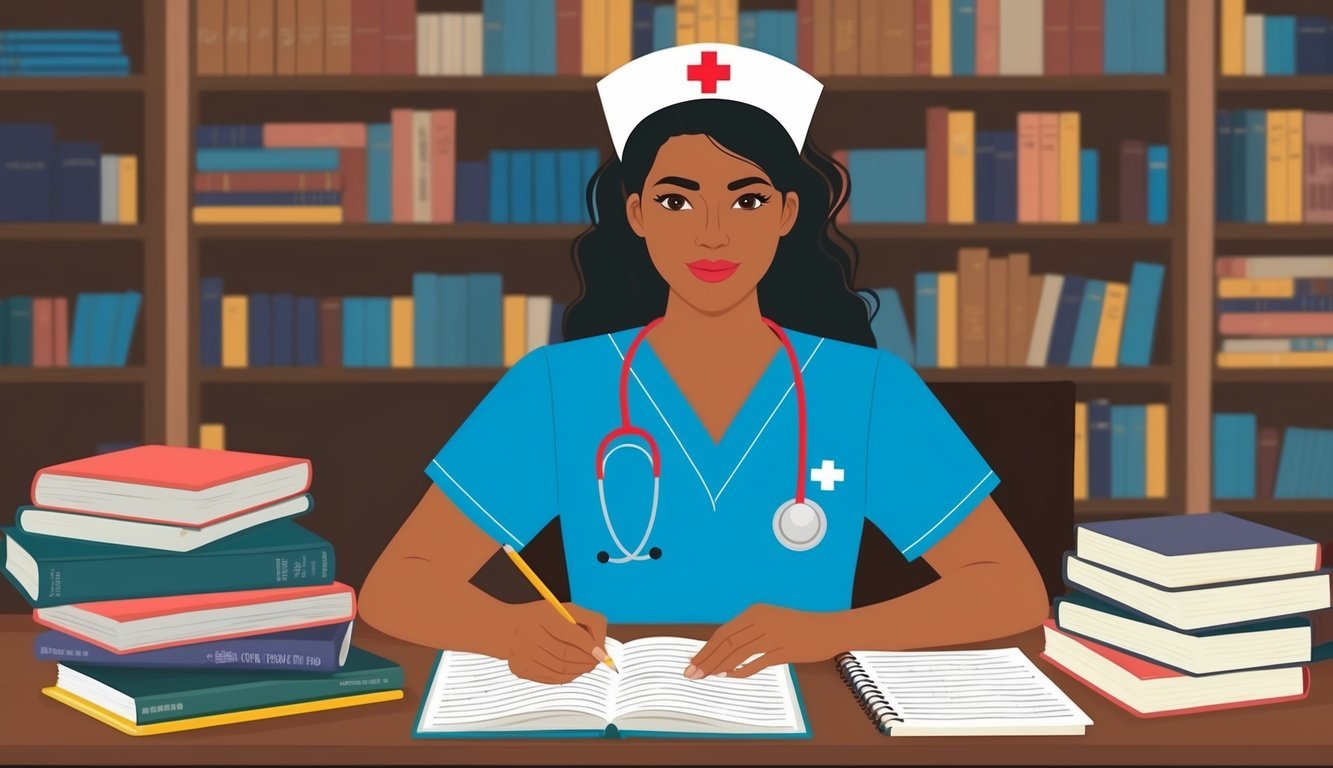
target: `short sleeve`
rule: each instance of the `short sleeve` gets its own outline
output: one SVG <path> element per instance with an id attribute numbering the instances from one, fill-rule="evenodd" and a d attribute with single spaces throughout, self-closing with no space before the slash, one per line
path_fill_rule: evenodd
<path id="1" fill-rule="evenodd" d="M 543 349 L 537 349 L 522 358 L 500 379 L 426 467 L 426 473 L 465 515 L 500 543 L 522 548 L 556 515 L 555 441 L 549 366 Z"/>
<path id="2" fill-rule="evenodd" d="M 953 530 L 999 483 L 999 479 L 957 424 L 909 364 L 891 355 L 881 352 L 873 388 L 867 452 L 867 518 L 883 531 L 909 561 L 914 560 Z"/>

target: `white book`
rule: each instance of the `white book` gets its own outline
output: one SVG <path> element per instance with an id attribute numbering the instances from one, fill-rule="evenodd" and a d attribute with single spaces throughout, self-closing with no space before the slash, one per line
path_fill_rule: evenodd
<path id="1" fill-rule="evenodd" d="M 412 156 L 413 178 L 413 222 L 418 223 L 428 223 L 432 221 L 431 178 L 431 110 L 414 110 L 413 115 L 413 140 L 414 144 Z"/>
<path id="2" fill-rule="evenodd" d="M 1288 338 L 1258 339 L 1239 338 L 1222 339 L 1221 352 L 1226 353 L 1261 353 L 1266 354 L 1283 353 L 1292 352 L 1292 340 Z"/>
<path id="3" fill-rule="evenodd" d="M 100 222 L 104 224 L 114 224 L 119 223 L 119 155 L 111 154 L 102 154 L 101 158 L 100 191 Z"/>
<path id="4" fill-rule="evenodd" d="M 416 71 L 418 75 L 427 75 L 431 74 L 430 70 L 428 37 L 429 33 L 429 14 L 420 14 L 416 15 L 416 30 L 417 62 Z"/>
<path id="5" fill-rule="evenodd" d="M 546 295 L 528 295 L 526 303 L 525 314 L 527 322 L 526 342 L 526 351 L 530 352 L 549 343 L 553 297 Z"/>
<path id="6" fill-rule="evenodd" d="M 1246 14 L 1244 18 L 1244 63 L 1243 74 L 1248 75 L 1261 76 L 1265 74 L 1264 62 L 1265 56 L 1265 43 L 1264 16 L 1260 14 Z"/>
<path id="7" fill-rule="evenodd" d="M 1245 266 L 1244 278 L 1284 278 L 1289 277 L 1300 278 L 1304 277 L 1329 278 L 1333 277 L 1333 255 L 1311 255 L 1309 256 L 1253 256 L 1241 257 Z"/>
<path id="8" fill-rule="evenodd" d="M 1028 352 L 1027 365 L 1031 367 L 1044 367 L 1047 360 L 1051 336 L 1063 286 L 1064 276 L 1057 274 L 1045 274 L 1040 298 L 1037 308 Z"/>
<path id="9" fill-rule="evenodd" d="M 479 13 L 465 13 L 463 20 L 464 69 L 463 74 L 470 76 L 481 76 L 483 72 L 483 15 Z"/>
<path id="10" fill-rule="evenodd" d="M 442 56 L 442 73 L 449 76 L 464 76 L 466 67 L 464 41 L 464 13 L 445 13 L 443 17 Z"/>
<path id="11" fill-rule="evenodd" d="M 1000 39 L 999 56 L 999 75 L 1042 75 L 1044 68 L 1044 33 L 1043 0 L 1000 0 L 999 35 Z"/>
<path id="12" fill-rule="evenodd" d="M 443 67 L 444 47 L 443 39 L 444 31 L 444 14 L 440 13 L 429 14 L 431 18 L 428 28 L 428 48 L 427 57 L 432 69 L 431 75 L 440 76 L 447 74 Z"/>

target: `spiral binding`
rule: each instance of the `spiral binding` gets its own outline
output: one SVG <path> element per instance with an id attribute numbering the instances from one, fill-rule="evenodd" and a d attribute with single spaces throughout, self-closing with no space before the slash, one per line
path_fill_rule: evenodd
<path id="1" fill-rule="evenodd" d="M 881 733 L 889 734 L 894 723 L 901 723 L 902 719 L 876 687 L 860 662 L 850 653 L 843 653 L 835 657 L 835 662 L 844 683 L 853 694 L 862 710 Z"/>

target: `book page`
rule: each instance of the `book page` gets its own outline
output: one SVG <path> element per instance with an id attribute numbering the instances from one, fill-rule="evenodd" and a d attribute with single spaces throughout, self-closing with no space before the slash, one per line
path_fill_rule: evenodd
<path id="1" fill-rule="evenodd" d="M 615 661 L 623 672 L 610 720 L 622 730 L 740 733 L 777 732 L 800 733 L 806 730 L 788 665 L 778 665 L 764 669 L 748 678 L 707 678 L 695 681 L 684 677 L 683 671 L 704 641 L 675 637 L 651 637 L 625 643 Z"/>
<path id="2" fill-rule="evenodd" d="M 460 732 L 494 730 L 602 730 L 609 721 L 608 707 L 617 674 L 602 664 L 567 684 L 555 685 L 541 683 L 517 677 L 509 669 L 507 661 L 479 654 L 445 650 L 428 689 L 417 730 L 421 732 Z M 618 662 L 623 651 L 617 641 L 607 638 L 605 648 Z"/>

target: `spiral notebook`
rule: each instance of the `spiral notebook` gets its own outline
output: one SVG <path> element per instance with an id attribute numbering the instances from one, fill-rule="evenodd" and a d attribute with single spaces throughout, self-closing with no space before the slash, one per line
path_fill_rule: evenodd
<path id="1" fill-rule="evenodd" d="M 1075 704 L 1017 648 L 987 650 L 903 652 L 875 651 L 850 651 L 834 659 L 843 678 L 872 722 L 883 733 L 894 736 L 1082 735 L 1092 720 Z"/>

